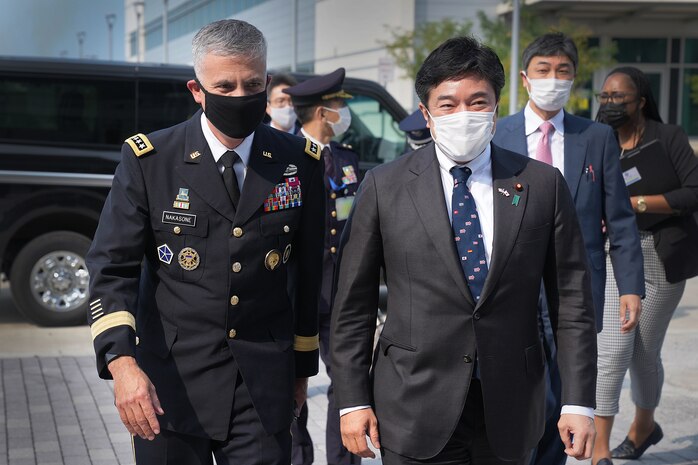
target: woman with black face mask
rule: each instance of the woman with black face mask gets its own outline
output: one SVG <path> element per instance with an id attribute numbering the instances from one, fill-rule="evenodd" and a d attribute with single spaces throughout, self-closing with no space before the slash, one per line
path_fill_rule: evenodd
<path id="1" fill-rule="evenodd" d="M 647 77 L 638 68 L 622 67 L 614 70 L 606 77 L 601 93 L 597 96 L 601 105 L 596 119 L 615 128 L 622 158 L 655 140 L 666 154 L 680 185 L 666 192 L 630 196 L 631 203 L 637 215 L 643 252 L 646 293 L 638 325 L 633 330 L 622 333 L 618 319 L 619 292 L 615 284 L 614 271 L 607 254 L 607 274 L 603 330 L 598 337 L 598 373 L 595 418 L 597 433 L 592 459 L 594 465 L 612 465 L 611 458 L 638 459 L 648 447 L 660 441 L 663 436 L 661 428 L 654 420 L 654 413 L 660 398 L 663 382 L 663 369 L 660 353 L 668 325 L 684 291 L 686 279 L 698 275 L 698 228 L 692 214 L 698 209 L 698 163 L 685 133 L 680 127 L 662 123 Z M 609 442 L 614 416 L 619 411 L 619 400 L 623 379 L 628 368 L 630 370 L 632 399 L 636 407 L 635 416 L 625 440 L 611 452 Z M 647 227 L 646 214 L 663 214 L 662 221 Z M 645 172 L 642 177 L 647 178 L 655 173 Z"/>

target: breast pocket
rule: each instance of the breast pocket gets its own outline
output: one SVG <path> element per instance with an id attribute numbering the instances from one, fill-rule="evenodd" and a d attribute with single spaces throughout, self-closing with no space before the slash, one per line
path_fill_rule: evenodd
<path id="1" fill-rule="evenodd" d="M 166 270 L 168 275 L 176 280 L 184 282 L 196 282 L 202 277 L 206 264 L 207 242 L 209 223 L 206 213 L 190 211 L 186 213 L 170 212 L 164 211 L 162 215 L 154 218 L 152 222 L 156 243 L 158 260 L 161 267 Z"/>
<path id="2" fill-rule="evenodd" d="M 300 221 L 301 208 L 294 208 L 285 211 L 267 212 L 260 217 L 260 233 L 266 247 L 270 247 L 284 252 L 286 248 L 290 246 Z"/>
<path id="3" fill-rule="evenodd" d="M 518 244 L 527 243 L 536 241 L 541 240 L 547 240 L 550 235 L 551 223 L 546 223 L 546 224 L 539 226 L 531 228 L 521 229 L 518 234 L 516 242 Z"/>

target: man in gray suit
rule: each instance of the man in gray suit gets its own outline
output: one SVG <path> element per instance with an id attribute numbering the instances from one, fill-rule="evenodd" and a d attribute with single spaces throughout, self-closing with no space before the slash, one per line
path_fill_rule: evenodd
<path id="1" fill-rule="evenodd" d="M 559 171 L 491 144 L 500 92 L 504 84 L 504 71 L 496 53 L 469 37 L 449 39 L 427 57 L 416 78 L 416 92 L 435 142 L 366 173 L 343 235 L 332 324 L 331 349 L 343 442 L 351 452 L 364 457 L 373 457 L 366 440 L 367 433 L 386 465 L 428 463 L 525 464 L 543 432 L 545 391 L 544 355 L 538 327 L 538 301 L 541 280 L 545 282 L 553 329 L 557 336 L 564 405 L 559 421 L 561 438 L 570 457 L 589 458 L 595 434 L 592 417 L 595 403 L 596 353 L 594 314 L 585 249 L 569 191 Z M 381 266 L 388 286 L 388 317 L 373 358 L 373 340 Z"/>

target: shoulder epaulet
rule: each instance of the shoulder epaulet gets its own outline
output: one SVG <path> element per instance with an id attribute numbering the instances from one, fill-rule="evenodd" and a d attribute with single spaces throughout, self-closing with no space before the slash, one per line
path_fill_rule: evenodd
<path id="1" fill-rule="evenodd" d="M 320 160 L 320 150 L 319 145 L 306 138 L 305 152 L 313 158 L 317 160 Z"/>
<path id="2" fill-rule="evenodd" d="M 152 151 L 154 147 L 145 134 L 140 133 L 126 139 L 125 141 L 132 149 L 137 157 L 139 157 Z"/>

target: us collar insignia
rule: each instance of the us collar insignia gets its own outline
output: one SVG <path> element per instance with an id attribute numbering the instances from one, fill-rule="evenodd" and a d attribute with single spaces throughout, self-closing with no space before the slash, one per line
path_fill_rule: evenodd
<path id="1" fill-rule="evenodd" d="M 271 152 L 266 151 L 262 151 L 262 155 L 267 158 L 272 158 L 272 156 Z"/>
<path id="2" fill-rule="evenodd" d="M 201 154 L 199 151 L 194 151 L 189 154 L 190 159 L 192 159 L 193 160 L 198 158 Z"/>

